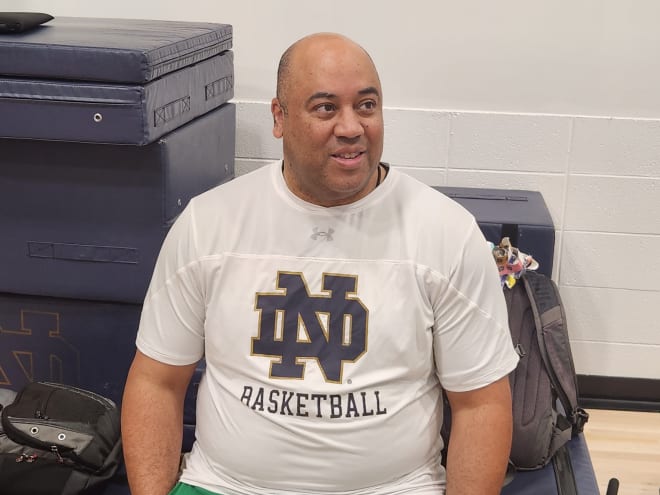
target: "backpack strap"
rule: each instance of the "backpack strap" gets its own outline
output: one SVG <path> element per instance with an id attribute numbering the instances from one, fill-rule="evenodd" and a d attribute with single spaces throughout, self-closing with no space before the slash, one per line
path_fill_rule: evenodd
<path id="1" fill-rule="evenodd" d="M 577 380 L 566 325 L 566 318 L 558 289 L 556 285 L 549 277 L 533 272 L 526 272 L 521 278 L 530 301 L 537 331 L 537 340 L 546 371 L 561 403 L 565 417 L 569 421 L 573 433 L 580 433 L 589 417 L 587 412 L 578 406 Z"/>
<path id="2" fill-rule="evenodd" d="M 572 419 L 573 423 L 573 430 L 575 434 L 583 432 L 584 426 L 588 421 L 589 417 L 589 413 L 581 407 L 577 407 L 575 411 Z"/>
<path id="3" fill-rule="evenodd" d="M 566 444 L 563 444 L 557 451 L 553 457 L 552 462 L 555 475 L 555 479 L 557 486 L 557 495 L 578 495 L 576 480 L 569 452 Z"/>

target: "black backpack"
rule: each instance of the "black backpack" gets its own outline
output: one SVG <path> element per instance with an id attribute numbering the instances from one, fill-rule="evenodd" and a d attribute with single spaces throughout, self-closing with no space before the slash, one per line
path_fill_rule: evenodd
<path id="1" fill-rule="evenodd" d="M 514 346 L 521 357 L 517 367 L 510 375 L 513 405 L 513 439 L 510 461 L 517 470 L 530 470 L 542 468 L 555 458 L 558 451 L 572 436 L 581 432 L 589 416 L 578 404 L 578 386 L 567 329 L 566 318 L 557 286 L 551 279 L 541 274 L 527 271 L 511 289 L 503 288 L 509 316 L 509 325 Z"/>
<path id="2" fill-rule="evenodd" d="M 2 408 L 0 435 L 0 484 L 2 495 L 75 495 L 96 493 L 108 479 L 113 476 L 122 460 L 119 410 L 112 401 L 93 392 L 61 384 L 42 382 L 32 382 L 25 386 L 15 397 L 12 403 Z"/>
<path id="3" fill-rule="evenodd" d="M 578 493 L 566 444 L 574 434 L 580 433 L 588 419 L 588 413 L 578 406 L 578 385 L 571 350 L 564 311 L 557 286 L 550 278 L 532 271 L 525 271 L 512 288 L 503 287 L 508 313 L 508 319 L 513 343 L 520 357 L 519 363 L 509 376 L 512 392 L 513 414 L 513 428 L 512 445 L 505 485 L 510 482 L 516 471 L 541 469 L 549 463 L 553 462 L 558 484 L 566 495 Z M 442 462 L 446 462 L 447 447 L 451 431 L 451 411 L 446 396 L 444 396 L 444 420 L 441 432 L 445 443 Z"/>

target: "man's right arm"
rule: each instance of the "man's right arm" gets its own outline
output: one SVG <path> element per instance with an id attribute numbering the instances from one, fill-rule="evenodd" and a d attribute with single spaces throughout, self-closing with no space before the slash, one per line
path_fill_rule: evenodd
<path id="1" fill-rule="evenodd" d="M 122 436 L 124 455 L 130 488 L 132 495 L 167 495 L 177 481 L 182 441 L 183 415 L 183 407 L 186 391 L 197 364 L 174 366 L 156 361 L 137 351 L 129 372 L 122 403 Z"/>

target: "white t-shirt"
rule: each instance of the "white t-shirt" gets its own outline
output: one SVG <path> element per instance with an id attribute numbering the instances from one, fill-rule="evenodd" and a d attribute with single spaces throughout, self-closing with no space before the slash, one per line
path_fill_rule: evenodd
<path id="1" fill-rule="evenodd" d="M 442 494 L 445 476 L 440 464 L 442 408 L 441 385 L 454 392 L 480 388 L 508 374 L 518 363 L 507 326 L 507 315 L 497 270 L 488 246 L 472 216 L 457 203 L 392 167 L 382 185 L 354 204 L 328 208 L 309 204 L 288 191 L 278 161 L 194 198 L 171 229 L 160 255 L 144 305 L 137 343 L 139 350 L 154 359 L 173 365 L 192 364 L 205 356 L 207 369 L 198 391 L 196 441 L 180 480 L 226 495 L 289 493 L 368 494 Z"/>

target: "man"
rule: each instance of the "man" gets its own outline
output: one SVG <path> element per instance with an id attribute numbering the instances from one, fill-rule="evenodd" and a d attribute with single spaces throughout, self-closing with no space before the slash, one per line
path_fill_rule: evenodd
<path id="1" fill-rule="evenodd" d="M 285 52 L 279 65 L 277 96 L 271 103 L 275 137 L 283 139 L 284 159 L 194 198 L 174 225 L 163 247 L 144 306 L 135 356 L 124 394 L 122 425 L 127 469 L 133 495 L 165 495 L 180 481 L 172 493 L 263 494 L 445 494 L 496 494 L 500 491 L 511 442 L 511 402 L 507 374 L 517 365 L 495 263 L 474 219 L 455 203 L 430 188 L 380 162 L 383 146 L 383 96 L 378 74 L 367 52 L 351 41 L 336 34 L 318 34 L 301 39 Z M 196 363 L 204 356 L 207 370 L 198 391 L 196 442 L 178 479 L 183 399 Z M 452 406 L 452 427 L 446 475 L 440 461 L 443 386 Z"/>

